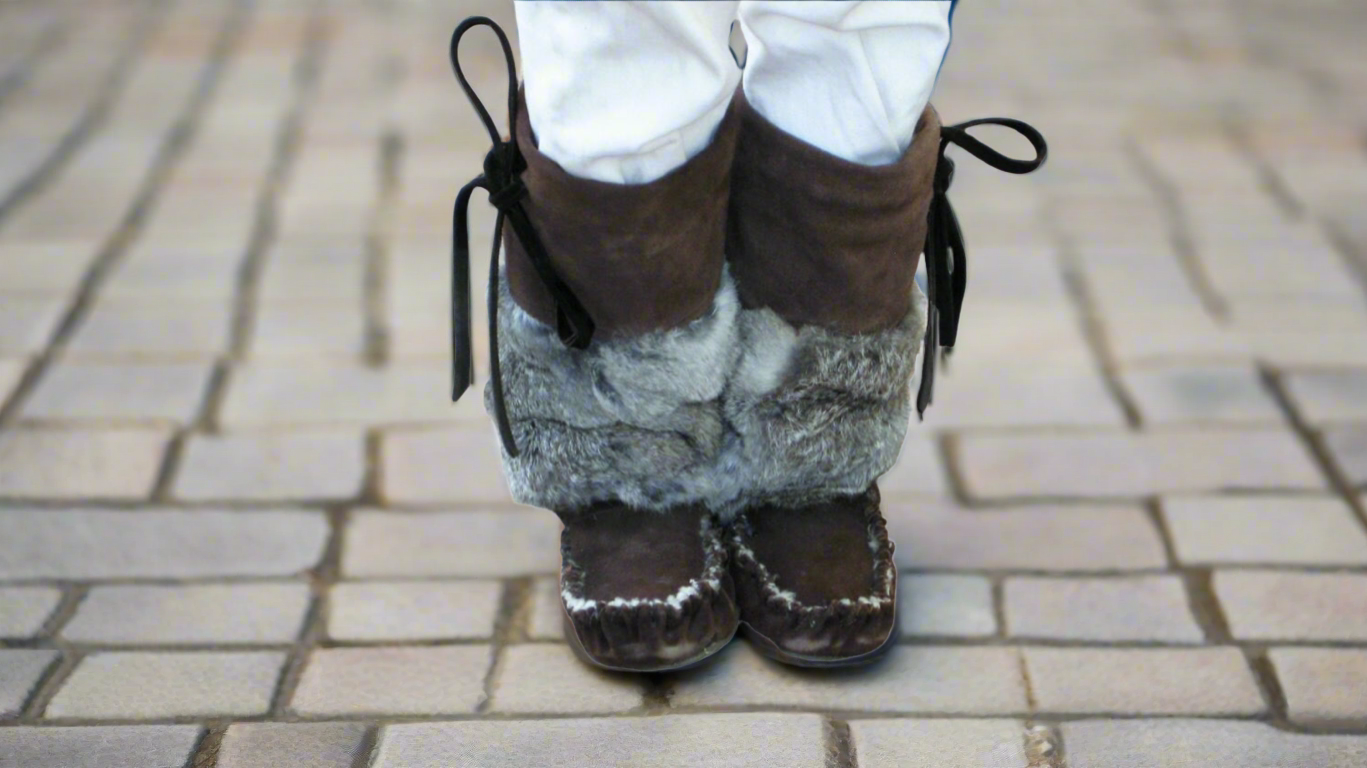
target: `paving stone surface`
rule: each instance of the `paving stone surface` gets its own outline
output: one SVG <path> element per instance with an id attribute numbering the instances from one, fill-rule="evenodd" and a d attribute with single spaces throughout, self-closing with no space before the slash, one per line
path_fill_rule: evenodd
<path id="1" fill-rule="evenodd" d="M 0 716 L 7 717 L 17 716 L 43 674 L 59 657 L 59 653 L 53 650 L 35 649 L 16 649 L 0 648 Z"/>
<path id="2" fill-rule="evenodd" d="M 187 423 L 192 420 L 204 396 L 210 373 L 208 365 L 184 364 L 119 364 L 70 362 L 59 364 L 41 379 L 21 411 L 26 418 L 71 421 Z"/>
<path id="3" fill-rule="evenodd" d="M 937 719 L 933 720 L 900 719 L 896 720 L 863 720 L 852 722 L 850 727 L 857 758 L 858 768 L 899 768 L 903 766 L 936 766 L 940 768 L 979 768 L 986 765 L 995 768 L 1025 768 L 1028 760 L 1025 754 L 1022 723 L 1010 720 Z"/>
<path id="4" fill-rule="evenodd" d="M 969 492 L 985 498 L 1016 497 L 1135 497 L 1164 492 L 1301 489 L 1325 488 L 1324 478 L 1305 449 L 1290 430 L 1181 431 L 1140 434 L 1113 433 L 971 437 L 961 442 L 960 458 Z"/>
<path id="5" fill-rule="evenodd" d="M 381 447 L 383 462 L 381 493 L 387 501 L 400 504 L 436 504 L 458 502 L 505 504 L 512 502 L 501 472 L 499 448 L 487 429 L 456 429 L 436 431 L 393 432 L 386 434 Z"/>
<path id="6" fill-rule="evenodd" d="M 46 620 L 58 606 L 62 595 L 60 590 L 47 587 L 0 587 L 0 638 L 22 639 L 38 635 Z"/>
<path id="7" fill-rule="evenodd" d="M 377 511 L 357 513 L 350 527 L 342 558 L 342 570 L 347 576 L 359 578 L 439 576 L 499 576 L 557 572 L 559 564 L 559 521 L 552 514 L 542 511 L 505 510 L 496 512 L 428 512 L 406 513 Z"/>
<path id="8" fill-rule="evenodd" d="M 0 579 L 204 578 L 218 576 L 292 576 L 317 563 L 322 556 L 327 530 L 322 513 L 303 511 L 231 511 L 148 509 L 132 512 L 120 510 L 32 509 L 0 509 L 0 527 L 7 535 L 0 539 Z"/>
<path id="9" fill-rule="evenodd" d="M 0 496 L 42 499 L 142 499 L 151 494 L 171 435 L 169 430 L 157 428 L 110 428 L 106 429 L 17 429 L 0 432 Z"/>
<path id="10" fill-rule="evenodd" d="M 1367 702 L 1361 694 L 1367 687 L 1367 649 L 1297 647 L 1272 649 L 1268 652 L 1287 700 L 1288 716 L 1294 721 L 1307 724 L 1332 726 L 1367 721 Z"/>
<path id="11" fill-rule="evenodd" d="M 282 652 L 100 652 L 84 658 L 43 712 L 46 718 L 121 719 L 161 719 L 186 716 L 249 716 L 266 714 L 286 655 Z"/>
<path id="12" fill-rule="evenodd" d="M 450 75 L 448 35 L 468 15 L 487 14 L 517 38 L 513 5 L 476 0 L 384 3 L 214 0 L 120 3 L 0 3 L 0 659 L 0 702 L 0 768 L 589 766 L 1103 768 L 1358 768 L 1367 763 L 1362 665 L 1367 643 L 1367 407 L 1367 158 L 1363 152 L 1366 5 L 1340 0 L 1295 5 L 1266 1 L 961 3 L 932 102 L 950 120 L 1005 113 L 1038 126 L 1051 145 L 1046 167 L 1024 179 L 1005 176 L 957 149 L 953 198 L 974 262 L 958 340 L 936 383 L 935 400 L 880 483 L 900 573 L 898 647 L 877 667 L 824 675 L 771 664 L 740 641 L 709 666 L 652 680 L 602 676 L 577 662 L 561 636 L 559 520 L 510 498 L 484 397 L 490 354 L 482 259 L 471 269 L 476 382 L 459 402 L 450 401 L 450 208 L 456 186 L 481 170 L 489 139 Z M 503 132 L 506 71 L 497 41 L 484 29 L 466 37 L 461 63 Z M 471 252 L 489 253 L 497 211 L 477 194 L 469 212 Z M 1269 712 L 1245 652 L 1266 657 L 1287 704 Z M 69 655 L 26 715 L 14 711 L 57 652 Z M 986 129 L 977 134 L 1009 156 L 1029 156 L 1024 140 Z M 1047 753 L 1030 725 L 1062 728 L 1062 749 Z"/>
<path id="13" fill-rule="evenodd" d="M 285 433 L 244 433 L 228 435 L 193 437 L 186 445 L 172 493 L 178 498 L 194 501 L 235 499 L 253 500 L 350 499 L 361 493 L 365 472 L 364 440 L 358 432 L 336 431 Z"/>
<path id="14" fill-rule="evenodd" d="M 216 645 L 221 644 L 283 644 L 292 642 L 300 632 L 311 599 L 307 584 L 299 583 L 256 583 L 170 586 L 164 585 L 116 585 L 95 587 L 81 601 L 74 616 L 61 630 L 61 635 L 69 641 L 94 644 Z"/>
<path id="15" fill-rule="evenodd" d="M 820 718 L 807 714 L 737 713 L 672 717 L 569 719 L 487 722 L 417 723 L 387 726 L 377 749 L 376 768 L 436 768 L 465 762 L 491 768 L 511 768 L 558 764 L 567 755 L 594 755 L 599 764 L 616 768 L 671 768 L 678 765 L 704 765 L 719 768 L 766 768 L 773 765 L 822 766 L 826 752 Z"/>
<path id="16" fill-rule="evenodd" d="M 934 637 L 981 637 L 995 634 L 997 627 L 990 581 L 984 577 L 956 575 L 901 575 L 898 582 L 899 624 L 903 637 L 929 636 Z"/>
<path id="17" fill-rule="evenodd" d="M 1165 567 L 1166 559 L 1158 532 L 1141 508 L 1126 506 L 1027 506 L 969 511 L 939 502 L 917 504 L 891 503 L 884 508 L 890 535 L 897 546 L 895 556 L 900 567 L 967 570 L 990 569 L 1064 571 L 1140 570 Z"/>
<path id="18" fill-rule="evenodd" d="M 188 761 L 200 737 L 201 727 L 197 725 L 136 725 L 132 726 L 14 727 L 0 729 L 0 768 L 182 768 Z"/>
<path id="19" fill-rule="evenodd" d="M 1172 536 L 1177 557 L 1185 563 L 1236 563 L 1326 565 L 1359 565 L 1367 563 L 1367 533 L 1346 504 L 1335 498 L 1265 497 L 1169 498 L 1164 500 L 1163 513 Z"/>
<path id="20" fill-rule="evenodd" d="M 318 650 L 312 653 L 289 706 L 292 711 L 309 716 L 328 716 L 366 714 L 380 715 L 471 714 L 484 698 L 483 681 L 492 655 L 489 646 L 438 646 L 434 647 L 338 648 Z"/>
<path id="21" fill-rule="evenodd" d="M 1149 424 L 1227 423 L 1232 424 L 1279 424 L 1283 417 L 1276 403 L 1259 380 L 1256 371 L 1250 367 L 1234 366 L 1192 366 L 1133 370 L 1125 373 L 1122 381 L 1134 398 L 1145 422 Z"/>
<path id="22" fill-rule="evenodd" d="M 643 676 L 604 673 L 588 667 L 559 645 L 531 644 L 511 648 L 506 651 L 492 700 L 491 710 L 512 713 L 547 713 L 580 714 L 621 712 L 641 706 L 646 680 Z"/>
<path id="23" fill-rule="evenodd" d="M 1349 426 L 1326 430 L 1324 437 L 1325 443 L 1334 460 L 1350 482 L 1357 488 L 1367 487 L 1367 428 Z"/>
<path id="24" fill-rule="evenodd" d="M 1367 575 L 1356 573 L 1300 573 L 1284 571 L 1220 571 L 1214 574 L 1213 586 L 1234 637 L 1244 639 L 1327 640 L 1367 641 Z"/>
<path id="25" fill-rule="evenodd" d="M 1118 578 L 1013 577 L 1006 580 L 1003 591 L 1007 634 L 1015 637 L 1122 642 L 1137 641 L 1200 643 L 1204 637 L 1192 614 L 1181 578 L 1173 576 L 1137 576 Z"/>
<path id="26" fill-rule="evenodd" d="M 1146 649 L 1024 648 L 1023 652 L 1039 711 L 1056 713 L 1252 715 L 1264 711 L 1265 705 L 1241 651 L 1231 647 L 1180 649 Z"/>
<path id="27" fill-rule="evenodd" d="M 293 768 L 351 768 L 362 750 L 368 727 L 362 723 L 240 723 L 229 727 L 223 738 L 218 755 L 218 768 L 280 768 L 287 765 Z"/>
<path id="28" fill-rule="evenodd" d="M 1159 720 L 1131 720 L 1090 720 L 1066 723 L 1061 726 L 1070 768 L 1187 768 L 1192 765 L 1207 768 L 1250 768 L 1254 766 L 1313 766 L 1325 768 L 1352 768 L 1367 760 L 1367 736 L 1313 736 L 1287 732 L 1263 723 L 1236 721 L 1167 719 Z"/>
<path id="29" fill-rule="evenodd" d="M 471 639 L 492 638 L 503 589 L 498 581 L 465 581 L 449 582 L 415 581 L 411 582 L 344 582 L 333 587 L 329 597 L 328 634 L 333 640 L 361 642 Z"/>

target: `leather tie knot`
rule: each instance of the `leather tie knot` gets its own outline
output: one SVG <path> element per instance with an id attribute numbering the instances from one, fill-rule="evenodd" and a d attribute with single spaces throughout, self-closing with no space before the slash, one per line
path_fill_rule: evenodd
<path id="1" fill-rule="evenodd" d="M 935 171 L 933 184 L 933 188 L 936 193 L 943 195 L 948 191 L 952 183 L 954 175 L 955 167 L 954 161 L 942 153 L 946 147 L 942 146 Z"/>
<path id="2" fill-rule="evenodd" d="M 494 416 L 505 451 L 513 458 L 519 455 L 504 398 L 498 351 L 499 256 L 505 222 L 523 246 L 531 266 L 556 303 L 556 332 L 564 345 L 581 350 L 589 346 L 596 326 L 571 289 L 560 279 L 522 203 L 530 194 L 520 175 L 528 166 L 516 142 L 518 84 L 511 46 L 503 30 L 487 17 L 469 17 L 457 27 L 450 42 L 450 59 L 459 82 L 488 133 L 493 148 L 485 155 L 482 174 L 463 186 L 456 199 L 453 215 L 452 280 L 452 400 L 458 400 L 468 389 L 474 377 L 467 208 L 471 194 L 478 188 L 488 191 L 490 204 L 498 211 L 489 268 L 488 303 L 490 352 L 490 387 Z M 509 140 L 501 139 L 494 122 L 462 72 L 458 57 L 459 42 L 466 31 L 476 26 L 488 26 L 496 33 L 503 50 L 508 72 Z"/>

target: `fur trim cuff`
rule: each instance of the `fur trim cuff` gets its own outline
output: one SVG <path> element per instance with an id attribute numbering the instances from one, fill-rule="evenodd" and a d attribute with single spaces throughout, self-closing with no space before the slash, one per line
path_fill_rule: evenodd
<path id="1" fill-rule="evenodd" d="M 829 498 L 861 494 L 896 462 L 910 418 L 910 383 L 924 330 L 925 298 L 917 286 L 912 309 L 898 326 L 870 334 L 845 334 L 817 326 L 794 328 L 769 309 L 742 310 L 739 320 L 741 356 L 723 399 L 724 416 L 739 436 L 725 462 L 745 483 L 742 496 L 727 506 L 727 511 L 754 504 L 804 505 Z"/>
<path id="2" fill-rule="evenodd" d="M 729 439 L 719 401 L 736 359 L 739 304 L 730 274 L 723 274 L 721 286 L 707 314 L 683 327 L 594 343 L 584 351 L 564 347 L 552 329 L 520 309 L 505 286 L 500 295 L 500 360 L 507 408 L 521 455 L 515 458 L 504 455 L 504 469 L 513 497 L 521 503 L 558 510 L 580 509 L 602 501 L 616 501 L 635 508 L 654 510 L 731 495 L 732 480 L 717 471 L 718 459 Z M 485 388 L 486 408 L 493 395 Z"/>

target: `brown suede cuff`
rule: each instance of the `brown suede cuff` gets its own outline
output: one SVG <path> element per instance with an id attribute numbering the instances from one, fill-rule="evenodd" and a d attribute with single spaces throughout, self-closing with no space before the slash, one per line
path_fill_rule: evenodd
<path id="1" fill-rule="evenodd" d="M 666 176 L 646 184 L 616 184 L 574 177 L 537 149 L 524 99 L 520 99 L 517 140 L 528 165 L 521 178 L 530 192 L 523 204 L 559 275 L 579 299 L 595 324 L 598 339 L 633 335 L 681 326 L 704 315 L 710 308 L 721 282 L 731 167 L 740 126 L 737 105 L 733 103 L 706 149 Z M 510 290 L 518 305 L 543 323 L 555 326 L 555 307 L 513 232 L 505 227 L 506 269 Z"/>
<path id="2" fill-rule="evenodd" d="M 732 175 L 731 210 L 727 231 L 727 250 L 744 307 L 769 307 L 792 325 L 815 324 L 848 333 L 866 333 L 898 325 L 911 309 L 913 278 L 926 237 L 926 222 L 940 140 L 940 123 L 935 110 L 928 105 L 918 125 L 911 145 L 898 162 L 880 166 L 865 166 L 838 158 L 783 131 L 753 109 L 738 90 L 734 100 L 741 106 L 742 128 Z"/>

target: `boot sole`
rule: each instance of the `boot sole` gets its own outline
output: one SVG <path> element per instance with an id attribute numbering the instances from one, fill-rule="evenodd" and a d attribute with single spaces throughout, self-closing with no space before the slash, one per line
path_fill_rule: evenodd
<path id="1" fill-rule="evenodd" d="M 818 669 L 835 669 L 869 665 L 881 659 L 895 646 L 899 631 L 897 616 L 894 612 L 894 620 L 892 628 L 888 636 L 880 646 L 864 653 L 854 656 L 836 658 L 804 655 L 790 652 L 783 649 L 744 620 L 740 622 L 740 630 L 747 640 L 763 655 L 777 662 L 796 667 Z"/>
<path id="2" fill-rule="evenodd" d="M 622 673 L 663 673 L 683 671 L 699 666 L 724 648 L 734 639 L 737 629 L 733 628 L 731 634 L 724 639 L 709 646 L 695 656 L 658 665 L 620 666 L 605 663 L 595 658 L 585 649 L 574 630 L 572 622 L 562 606 L 562 626 L 569 645 L 580 660 L 589 665 L 606 671 Z"/>

